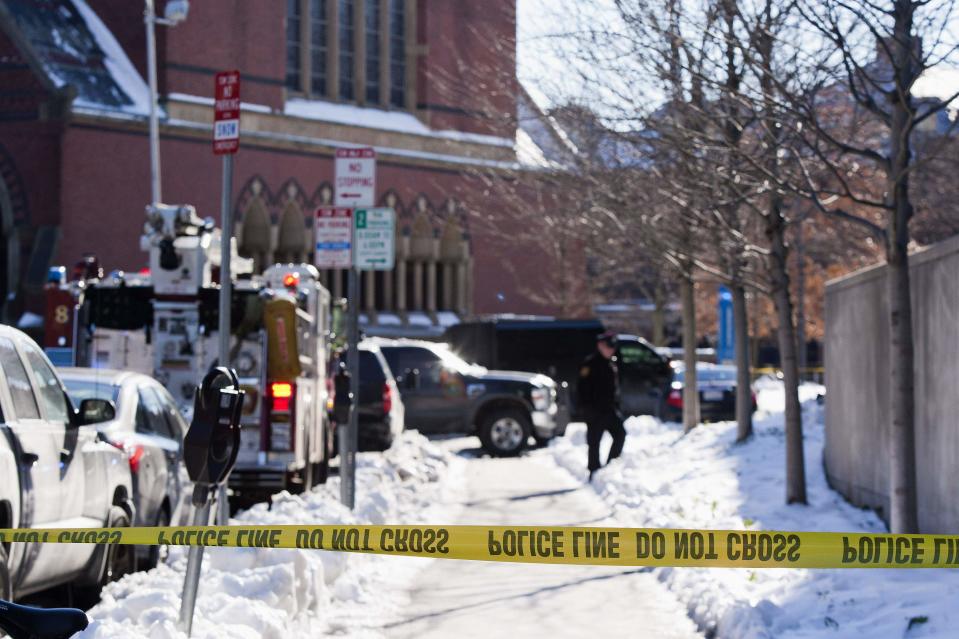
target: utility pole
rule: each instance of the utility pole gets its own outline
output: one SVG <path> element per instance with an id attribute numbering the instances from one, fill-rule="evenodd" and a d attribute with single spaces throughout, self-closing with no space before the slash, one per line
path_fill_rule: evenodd
<path id="1" fill-rule="evenodd" d="M 151 204 L 154 208 L 162 202 L 161 173 L 159 131 L 159 123 L 156 41 L 156 24 L 171 27 L 177 26 L 187 18 L 189 10 L 189 0 L 167 0 L 163 18 L 158 18 L 155 9 L 155 0 L 145 0 L 144 19 L 146 30 L 147 62 L 147 73 L 150 97 L 149 116 L 149 149 L 151 176 Z"/>
<path id="2" fill-rule="evenodd" d="M 160 164 L 158 108 L 157 101 L 158 97 L 157 76 L 156 44 L 155 27 L 157 20 L 155 10 L 154 0 L 145 0 L 145 7 L 144 18 L 146 26 L 148 80 L 150 95 L 149 120 L 149 148 L 151 179 L 151 204 L 155 206 L 162 202 L 162 196 L 160 174 L 161 169 Z"/>

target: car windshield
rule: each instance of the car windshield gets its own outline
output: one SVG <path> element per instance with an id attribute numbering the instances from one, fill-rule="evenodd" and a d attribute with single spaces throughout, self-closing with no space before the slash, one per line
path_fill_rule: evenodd
<path id="1" fill-rule="evenodd" d="M 67 389 L 69 395 L 74 404 L 78 406 L 84 399 L 104 399 L 116 403 L 119 395 L 119 386 L 110 383 L 93 380 L 80 380 L 64 377 L 63 381 Z"/>
<path id="2" fill-rule="evenodd" d="M 736 369 L 731 367 L 715 367 L 703 368 L 697 367 L 697 383 L 723 381 L 736 382 Z M 674 375 L 676 381 L 680 382 L 684 382 L 684 369 L 677 369 Z"/>

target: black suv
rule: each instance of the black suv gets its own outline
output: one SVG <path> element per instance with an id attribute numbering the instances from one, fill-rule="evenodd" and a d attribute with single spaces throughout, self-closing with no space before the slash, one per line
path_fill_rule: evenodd
<path id="1" fill-rule="evenodd" d="M 487 452 L 499 456 L 515 455 L 525 448 L 531 436 L 541 443 L 563 434 L 568 420 L 557 404 L 556 383 L 544 375 L 518 372 L 492 371 L 465 361 L 443 344 L 412 340 L 379 340 L 373 340 L 378 344 L 397 380 L 406 410 L 406 425 L 423 433 L 456 433 L 477 434 Z"/>
<path id="2" fill-rule="evenodd" d="M 360 342 L 358 350 L 359 356 L 359 395 L 357 404 L 358 416 L 358 443 L 360 451 L 382 451 L 388 449 L 404 429 L 404 405 L 395 379 L 378 345 L 368 339 Z M 346 366 L 346 351 L 337 355 L 332 363 L 331 372 Z"/>

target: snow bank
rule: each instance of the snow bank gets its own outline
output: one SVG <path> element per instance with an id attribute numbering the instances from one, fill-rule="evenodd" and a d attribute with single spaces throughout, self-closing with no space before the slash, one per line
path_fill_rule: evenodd
<path id="1" fill-rule="evenodd" d="M 809 506 L 785 505 L 784 468 L 784 431 L 782 414 L 757 413 L 754 438 L 743 444 L 735 444 L 735 422 L 704 425 L 684 436 L 681 426 L 644 417 L 628 420 L 628 440 L 623 457 L 597 474 L 594 487 L 611 508 L 612 519 L 623 526 L 731 529 L 757 529 L 885 532 L 885 526 L 873 513 L 852 507 L 827 486 L 822 466 L 824 408 L 812 400 L 804 402 L 806 476 Z M 686 603 L 690 614 L 703 628 L 722 638 L 748 639 L 818 637 L 954 637 L 959 615 L 954 603 L 959 595 L 959 575 L 956 571 L 728 569 L 659 568 L 658 577 Z M 554 441 L 549 450 L 556 463 L 578 477 L 586 477 L 585 431 L 582 425 L 572 425 L 566 437 Z M 776 405 L 776 387 L 760 390 L 759 405 Z M 818 389 L 807 386 L 802 395 L 815 398 Z"/>
<path id="2" fill-rule="evenodd" d="M 206 548 L 192 637 L 201 638 L 223 637 L 280 639 L 344 632 L 352 636 L 379 636 L 379 627 L 407 602 L 405 589 L 413 574 L 428 565 L 428 559 L 281 549 Z M 306 495 L 296 497 L 284 492 L 274 496 L 271 509 L 262 503 L 238 515 L 231 524 L 405 524 L 453 521 L 464 489 L 460 460 L 433 445 L 416 432 L 405 432 L 385 454 L 359 454 L 357 464 L 357 509 L 352 513 L 338 503 L 339 484 L 336 478 Z M 176 629 L 186 562 L 186 548 L 172 548 L 169 562 L 152 571 L 133 574 L 106 588 L 101 603 L 89 611 L 93 623 L 80 637 L 87 639 L 115 639 L 123 637 L 149 637 L 153 639 L 178 639 L 186 636 Z"/>

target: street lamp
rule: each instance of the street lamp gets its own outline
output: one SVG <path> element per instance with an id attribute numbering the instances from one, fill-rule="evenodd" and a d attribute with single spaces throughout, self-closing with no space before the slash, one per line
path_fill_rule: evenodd
<path id="1" fill-rule="evenodd" d="M 189 0 L 168 0 L 164 9 L 164 17 L 159 19 L 156 15 L 154 0 L 145 0 L 144 20 L 146 25 L 147 47 L 148 81 L 150 94 L 149 133 L 151 173 L 151 204 L 154 208 L 162 202 L 162 196 L 160 176 L 159 126 L 158 119 L 157 72 L 155 30 L 157 24 L 171 27 L 175 26 L 186 19 L 189 11 Z"/>

